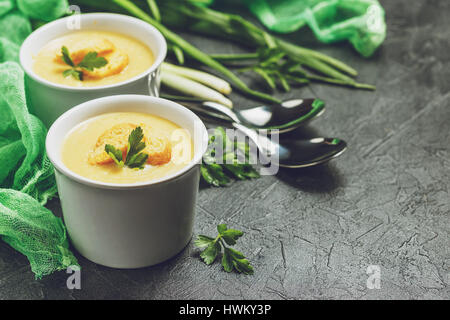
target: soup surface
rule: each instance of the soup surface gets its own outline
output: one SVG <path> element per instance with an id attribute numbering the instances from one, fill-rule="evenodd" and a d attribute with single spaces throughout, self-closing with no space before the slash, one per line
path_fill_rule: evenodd
<path id="1" fill-rule="evenodd" d="M 104 31 L 77 31 L 55 39 L 51 41 L 42 48 L 38 54 L 33 57 L 33 69 L 36 74 L 49 81 L 58 84 L 76 87 L 91 87 L 109 85 L 125 81 L 138 75 L 146 71 L 154 62 L 154 57 L 152 51 L 145 44 L 138 40 L 128 36 L 117 33 Z M 72 67 L 63 61 L 61 52 L 63 46 L 67 47 L 69 54 L 75 65 L 82 61 L 85 56 L 90 52 L 96 52 L 99 57 L 104 57 L 108 63 L 104 66 L 90 71 L 85 69 L 77 68 L 84 74 L 81 81 L 70 75 L 64 77 L 63 72 Z"/>
<path id="2" fill-rule="evenodd" d="M 168 120 L 157 116 L 143 113 L 125 112 L 115 112 L 101 115 L 90 119 L 79 124 L 68 133 L 62 148 L 62 161 L 70 170 L 82 176 L 96 181 L 123 184 L 142 182 L 163 178 L 177 172 L 190 163 L 193 157 L 193 143 L 188 131 Z M 129 134 L 138 126 L 143 129 L 144 136 L 143 140 L 147 145 L 142 152 L 149 155 L 143 169 L 133 168 L 127 166 L 119 167 L 104 150 L 107 143 L 123 151 L 123 159 L 125 159 Z"/>

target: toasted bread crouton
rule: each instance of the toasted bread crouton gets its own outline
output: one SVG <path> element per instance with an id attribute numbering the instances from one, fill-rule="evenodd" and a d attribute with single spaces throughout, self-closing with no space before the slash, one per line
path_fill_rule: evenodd
<path id="1" fill-rule="evenodd" d="M 145 138 L 146 147 L 143 152 L 148 154 L 147 163 L 154 166 L 162 165 L 170 162 L 172 154 L 172 147 L 170 142 L 168 138 L 164 137 L 159 137 L 152 133 L 147 131 Z"/>
<path id="2" fill-rule="evenodd" d="M 109 62 L 105 66 L 95 69 L 91 71 L 87 70 L 83 70 L 83 74 L 87 77 L 94 79 L 99 79 L 103 78 L 117 74 L 121 72 L 128 66 L 129 60 L 128 55 L 124 52 L 118 49 L 117 49 L 111 53 L 104 56 L 104 58 Z"/>
<path id="3" fill-rule="evenodd" d="M 88 39 L 78 42 L 73 45 L 68 47 L 70 54 L 72 60 L 76 65 L 81 62 L 87 53 L 92 52 L 97 52 L 98 56 L 104 56 L 109 54 L 115 51 L 115 47 L 113 43 L 106 39 Z M 56 56 L 56 61 L 60 63 L 65 64 L 63 60 L 61 55 Z"/>
<path id="4" fill-rule="evenodd" d="M 128 138 L 133 129 L 137 127 L 136 125 L 128 123 L 123 123 L 114 126 L 110 129 L 104 132 L 98 139 L 93 150 L 89 155 L 88 160 L 90 164 L 94 165 L 96 164 L 101 165 L 111 163 L 114 161 L 105 151 L 105 144 L 111 144 L 116 148 L 122 151 L 124 158 L 126 154 L 128 142 Z"/>

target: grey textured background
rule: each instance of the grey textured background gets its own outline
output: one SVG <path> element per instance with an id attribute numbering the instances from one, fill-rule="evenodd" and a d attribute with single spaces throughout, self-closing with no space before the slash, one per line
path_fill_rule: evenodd
<path id="1" fill-rule="evenodd" d="M 365 92 L 319 84 L 293 90 L 282 98 L 318 96 L 327 102 L 327 112 L 308 127 L 293 135 L 320 135 L 341 137 L 349 143 L 349 150 L 340 158 L 325 166 L 304 170 L 281 170 L 277 176 L 264 177 L 256 181 L 238 182 L 225 189 L 202 188 L 199 195 L 194 233 L 213 234 L 217 224 L 223 222 L 246 232 L 238 248 L 248 255 L 256 271 L 254 277 L 225 273 L 217 263 L 209 267 L 203 264 L 191 244 L 175 258 L 158 266 L 137 270 L 116 270 L 96 265 L 79 256 L 82 269 L 82 290 L 66 289 L 66 273 L 60 272 L 39 281 L 35 280 L 25 257 L 0 242 L 0 298 L 49 299 L 262 299 L 450 299 L 450 267 L 449 215 L 450 159 L 450 30 L 448 24 L 450 1 L 431 1 L 387 0 L 382 2 L 387 12 L 388 36 L 382 48 L 369 61 L 359 57 L 348 45 L 324 46 L 313 41 L 310 32 L 303 30 L 291 36 L 301 43 L 313 46 L 347 62 L 360 72 L 360 81 L 377 85 L 377 92 Z M 191 37 L 190 39 L 207 52 L 233 52 L 239 48 L 213 40 Z M 381 290 L 366 289 L 366 268 L 373 264 L 381 266 Z M 248 105 L 248 101 L 235 94 L 233 98 L 237 107 Z M 55 199 L 48 206 L 60 215 L 59 202 Z"/>

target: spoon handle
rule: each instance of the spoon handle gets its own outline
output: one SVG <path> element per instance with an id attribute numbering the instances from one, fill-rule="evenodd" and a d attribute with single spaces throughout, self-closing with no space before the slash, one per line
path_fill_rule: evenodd
<path id="1" fill-rule="evenodd" d="M 164 94 L 160 97 L 175 101 L 181 104 L 190 109 L 207 114 L 207 115 L 225 120 L 241 123 L 240 119 L 237 117 L 236 113 L 229 108 L 219 103 L 211 101 L 207 101 L 197 98 L 183 97 L 181 96 L 165 95 Z"/>
<path id="2" fill-rule="evenodd" d="M 206 101 L 202 103 L 202 107 L 206 110 L 208 110 L 222 114 L 230 118 L 233 122 L 240 123 L 241 123 L 240 119 L 237 116 L 231 109 L 221 104 L 214 102 L 210 101 Z"/>
<path id="3" fill-rule="evenodd" d="M 269 158 L 274 155 L 279 151 L 280 146 L 274 142 L 265 135 L 261 135 L 255 130 L 247 127 L 239 123 L 233 122 L 232 125 L 247 136 L 254 142 L 261 153 L 265 156 Z"/>

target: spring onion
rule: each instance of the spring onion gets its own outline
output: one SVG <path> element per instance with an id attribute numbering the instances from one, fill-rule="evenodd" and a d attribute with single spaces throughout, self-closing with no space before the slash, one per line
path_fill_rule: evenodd
<path id="1" fill-rule="evenodd" d="M 324 79 L 333 79 L 338 81 L 326 81 L 337 84 L 366 89 L 373 89 L 374 87 L 369 85 L 359 84 L 351 78 L 357 75 L 357 71 L 351 67 L 340 61 L 316 51 L 301 47 L 273 36 L 267 37 L 267 32 L 238 15 L 230 14 L 195 5 L 185 1 L 180 3 L 169 0 L 164 1 L 159 1 L 160 8 L 164 15 L 164 23 L 172 27 L 187 29 L 191 31 L 238 42 L 254 48 L 272 48 L 276 47 L 284 52 L 289 58 L 298 62 L 309 69 L 324 75 Z M 211 55 L 219 61 L 228 62 L 233 60 L 233 56 L 221 55 Z M 251 54 L 249 55 L 237 55 L 235 60 L 241 60 L 255 58 Z"/>
<path id="2" fill-rule="evenodd" d="M 163 63 L 162 68 L 162 73 L 167 72 L 179 75 L 189 79 L 193 80 L 210 87 L 224 94 L 230 94 L 232 90 L 230 84 L 224 80 L 208 73 L 189 68 L 177 66 L 169 63 Z"/>
<path id="3" fill-rule="evenodd" d="M 168 72 L 163 71 L 161 75 L 161 80 L 162 84 L 172 89 L 187 95 L 198 97 L 204 99 L 208 101 L 212 101 L 220 103 L 230 108 L 232 108 L 233 105 L 231 101 L 220 93 L 204 85 L 197 82 L 176 74 Z"/>

